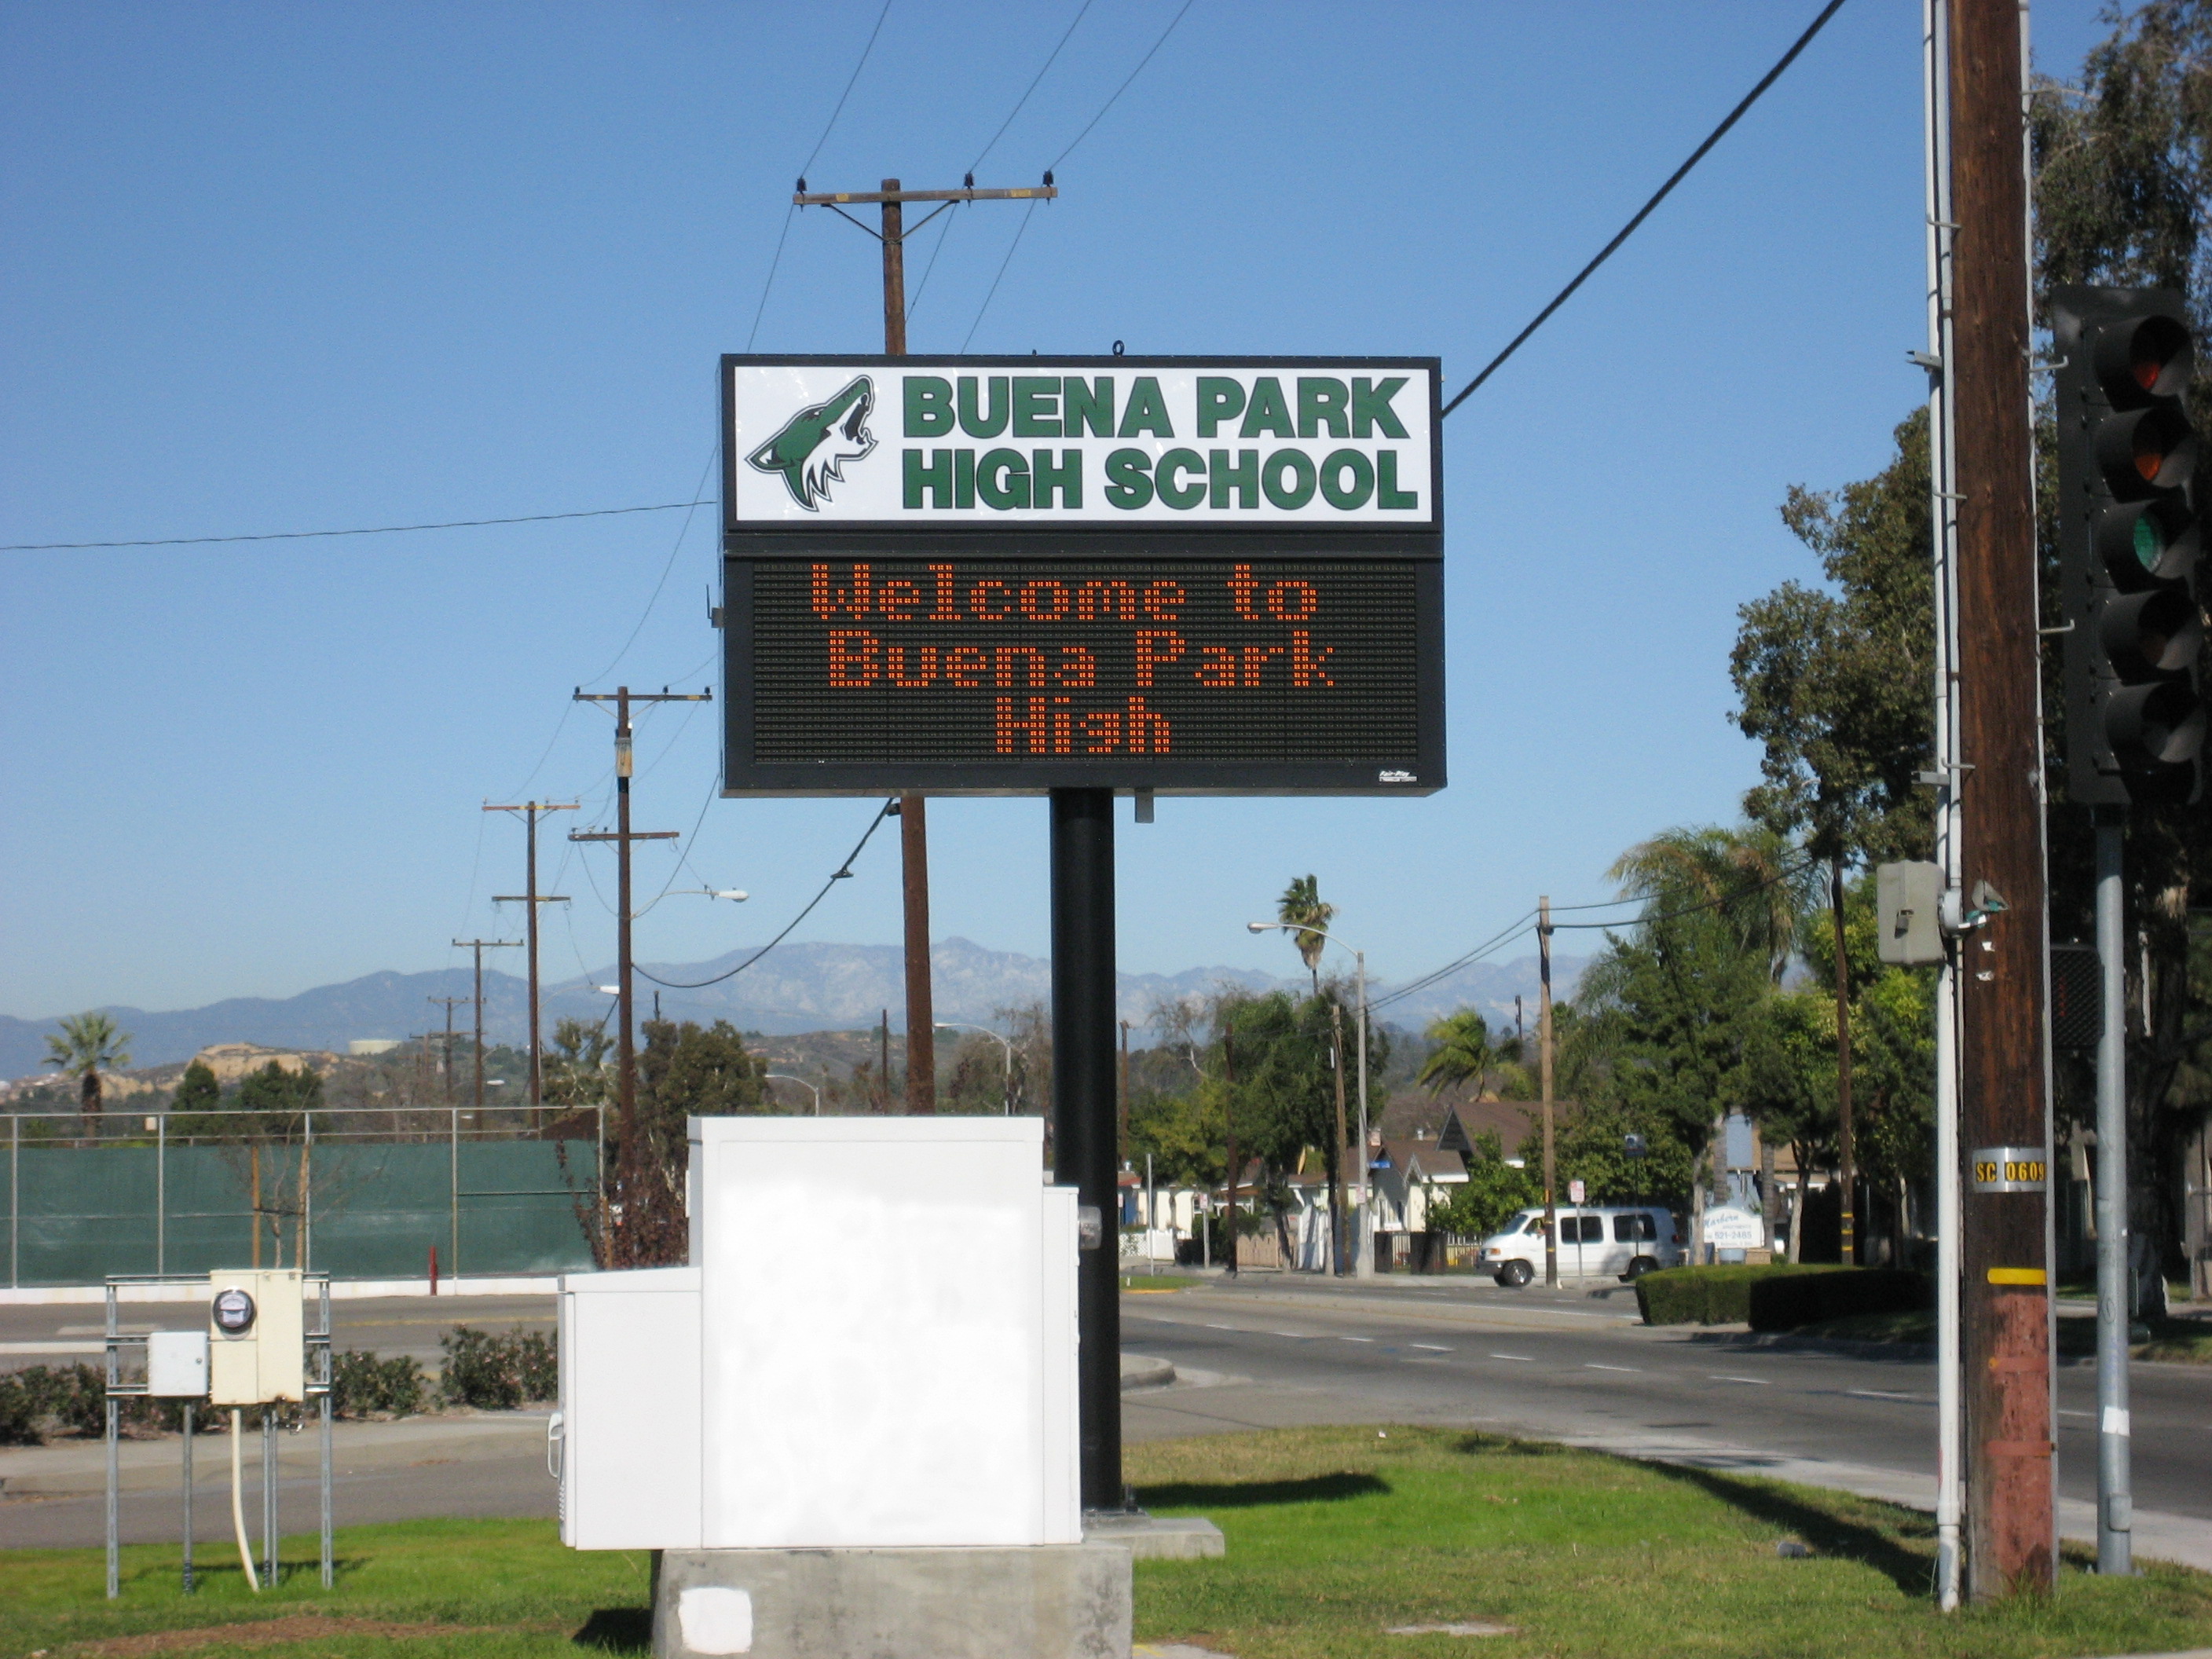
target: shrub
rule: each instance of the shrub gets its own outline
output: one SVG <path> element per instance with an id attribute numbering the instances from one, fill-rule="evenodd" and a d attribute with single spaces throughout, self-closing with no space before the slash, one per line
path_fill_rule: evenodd
<path id="1" fill-rule="evenodd" d="M 502 1335 L 461 1326 L 440 1339 L 445 1358 L 439 1393 L 445 1404 L 510 1411 L 530 1401 L 551 1400 L 557 1393 L 557 1362 L 556 1344 L 540 1333 L 508 1333 Z"/>
<path id="2" fill-rule="evenodd" d="M 425 1403 L 426 1381 L 418 1360 L 403 1354 L 386 1360 L 374 1352 L 347 1352 L 333 1356 L 331 1392 L 333 1414 L 341 1417 L 358 1418 L 379 1412 L 401 1416 L 420 1413 Z"/>
<path id="3" fill-rule="evenodd" d="M 22 1371 L 0 1374 L 0 1445 L 36 1445 L 43 1443 L 40 1421 L 43 1413 L 38 1407 L 32 1388 Z"/>
<path id="4" fill-rule="evenodd" d="M 1844 1270 L 1832 1265 L 1776 1263 L 1769 1265 L 1735 1265 L 1672 1268 L 1644 1275 L 1634 1283 L 1644 1322 L 1650 1325 L 1738 1323 L 1749 1321 L 1753 1286 L 1762 1282 L 1786 1278 L 1832 1274 Z"/>
<path id="5" fill-rule="evenodd" d="M 1769 1279 L 1753 1283 L 1749 1288 L 1747 1319 L 1754 1331 L 1785 1331 L 1823 1321 L 1852 1316 L 1910 1312 L 1933 1306 L 1932 1285 L 1917 1273 L 1893 1269 L 1849 1269 L 1813 1275 Z"/>

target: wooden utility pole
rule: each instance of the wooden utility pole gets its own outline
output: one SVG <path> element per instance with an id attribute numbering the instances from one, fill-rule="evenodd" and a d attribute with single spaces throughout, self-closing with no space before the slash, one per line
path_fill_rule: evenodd
<path id="1" fill-rule="evenodd" d="M 444 1084 L 444 1093 L 448 1104 L 453 1104 L 453 1046 L 455 1036 L 453 1023 L 453 1008 L 471 1000 L 470 999 L 429 997 L 427 1000 L 444 1006 L 446 1012 L 446 1025 L 441 1052 L 441 1074 Z"/>
<path id="2" fill-rule="evenodd" d="M 1234 1123 L 1234 1099 L 1235 1079 L 1233 1029 L 1224 1029 L 1224 1106 L 1226 1160 L 1228 1167 L 1224 1196 L 1224 1206 L 1228 1241 L 1225 1271 L 1228 1277 L 1236 1277 L 1238 1272 L 1236 1193 L 1239 1171 Z"/>
<path id="3" fill-rule="evenodd" d="M 521 812 L 526 816 L 526 893 L 517 896 L 495 896 L 495 902 L 523 902 L 526 905 L 528 975 L 528 1104 L 534 1109 L 542 1104 L 542 1056 L 539 905 L 570 902 L 567 896 L 539 895 L 537 885 L 536 821 L 539 813 L 578 809 L 579 803 L 549 803 L 534 800 L 518 805 L 484 805 L 483 811 Z"/>
<path id="4" fill-rule="evenodd" d="M 1955 221 L 1953 352 L 1943 369 L 1955 415 L 1963 879 L 1970 930 L 1960 943 L 1961 1146 L 1968 1165 L 1961 1219 L 1964 1386 L 1966 1422 L 1968 1593 L 1976 1600 L 2053 1587 L 2056 1553 L 2047 1219 L 2049 1128 L 2045 1081 L 2045 932 L 2037 572 L 2032 460 L 2027 171 L 2022 107 L 2024 44 L 2020 0 L 1948 0 L 1952 213 Z"/>
<path id="5" fill-rule="evenodd" d="M 1335 1147 L 1328 1162 L 1332 1175 L 1330 1197 L 1332 1218 L 1332 1268 L 1338 1276 L 1346 1272 L 1346 1221 L 1341 1152 L 1348 1144 L 1346 1118 L 1346 1091 L 1341 1003 L 1332 998 L 1332 1067 L 1334 1074 L 1335 1121 Z"/>
<path id="6" fill-rule="evenodd" d="M 484 1104 L 484 1071 L 483 951 L 488 948 L 520 948 L 523 942 L 476 939 L 453 939 L 454 948 L 471 948 L 474 960 L 473 1006 L 474 1076 L 473 1104 L 480 1109 Z"/>
<path id="7" fill-rule="evenodd" d="M 711 701 L 711 694 L 633 693 L 623 685 L 611 694 L 586 694 L 577 689 L 574 700 L 615 704 L 617 827 L 613 832 L 570 832 L 571 842 L 614 842 L 617 850 L 617 969 L 619 1168 L 638 1156 L 635 1130 L 635 1085 L 632 929 L 631 842 L 643 839 L 677 839 L 680 832 L 635 832 L 631 830 L 630 787 L 635 764 L 630 711 L 632 703 Z"/>
<path id="8" fill-rule="evenodd" d="M 896 811 L 901 821 L 907 1042 L 906 1070 L 907 1111 L 931 1115 L 936 1110 L 933 998 L 930 956 L 929 896 L 926 799 L 920 793 L 902 793 Z M 806 192 L 803 178 L 792 201 L 796 207 L 826 206 L 879 240 L 882 259 L 884 354 L 900 357 L 908 354 L 903 268 L 904 204 L 909 202 L 939 204 L 913 227 L 914 231 L 958 203 L 990 199 L 1032 200 L 1056 198 L 1048 173 L 1041 187 L 977 190 L 969 183 L 959 190 L 905 191 L 898 179 L 884 179 L 877 192 Z M 880 205 L 880 230 L 844 211 L 847 206 Z"/>
<path id="9" fill-rule="evenodd" d="M 1846 1267 L 1856 1265 L 1855 1173 L 1849 966 L 1846 949 L 1843 861 L 1840 854 L 1832 861 L 1831 875 L 1831 904 L 1836 957 L 1834 986 L 1838 1031 L 1840 1216 L 1840 1261 Z"/>
<path id="10" fill-rule="evenodd" d="M 1552 927 L 1547 895 L 1539 900 L 1540 993 L 1539 1030 L 1542 1146 L 1542 1182 L 1546 1221 L 1546 1283 L 1555 1287 L 1558 1283 L 1558 1248 L 1555 1194 L 1555 1134 L 1553 1036 L 1551 962 Z"/>

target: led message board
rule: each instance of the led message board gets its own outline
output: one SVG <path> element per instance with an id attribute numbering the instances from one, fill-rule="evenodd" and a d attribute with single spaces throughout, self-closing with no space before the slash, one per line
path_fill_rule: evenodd
<path id="1" fill-rule="evenodd" d="M 1442 531 L 1435 359 L 724 358 L 726 794 L 1022 793 L 1067 786 L 1193 793 L 1427 793 L 1443 786 Z"/>

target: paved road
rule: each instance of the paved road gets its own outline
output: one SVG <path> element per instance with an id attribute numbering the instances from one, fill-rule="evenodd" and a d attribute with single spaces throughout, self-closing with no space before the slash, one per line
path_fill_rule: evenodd
<path id="1" fill-rule="evenodd" d="M 437 1338 L 459 1323 L 496 1330 L 533 1329 L 550 1333 L 555 1322 L 551 1295 L 337 1299 L 332 1302 L 333 1340 L 339 1350 L 413 1355 L 429 1367 L 441 1356 Z M 105 1315 L 101 1304 L 0 1306 L 0 1368 L 96 1360 L 102 1350 Z M 200 1328 L 204 1309 L 199 1302 L 124 1304 L 118 1321 L 125 1333 L 138 1334 L 152 1329 Z"/>
<path id="2" fill-rule="evenodd" d="M 1632 1298 L 1604 1285 L 1589 1291 L 1503 1292 L 1484 1281 L 1385 1282 L 1361 1291 L 1314 1278 L 1255 1274 L 1174 1294 L 1123 1297 L 1124 1348 L 1173 1360 L 1184 1380 L 1125 1401 L 1124 1432 L 1133 1440 L 1291 1424 L 1353 1421 L 1463 1424 L 1849 1487 L 1923 1503 L 1933 1485 L 1933 1374 L 1926 1362 L 1754 1350 L 1637 1324 Z M 343 1523 L 428 1515 L 551 1515 L 556 1492 L 543 1467 L 543 1416 L 506 1414 L 339 1428 L 336 1510 Z M 2133 1377 L 2137 1505 L 2184 1523 L 2212 1549 L 2212 1370 L 2139 1364 Z M 0 1547 L 96 1543 L 101 1535 L 100 1448 L 77 1442 L 33 1451 L 0 1450 Z M 341 1302 L 334 1309 L 340 1346 L 435 1358 L 438 1334 L 459 1321 L 496 1328 L 549 1327 L 550 1297 Z M 126 1448 L 125 1535 L 150 1541 L 178 1536 L 175 1441 Z M 2094 1495 L 2094 1371 L 2069 1366 L 2058 1374 L 2061 1492 L 2077 1501 Z M 0 1365 L 31 1363 L 9 1346 L 97 1335 L 99 1309 L 0 1308 Z M 283 1491 L 287 1529 L 307 1530 L 314 1519 L 313 1441 L 311 1433 L 285 1443 Z M 227 1535 L 227 1444 L 203 1441 L 196 1532 L 210 1540 Z M 149 1323 L 185 1323 L 181 1309 L 148 1310 Z"/>
<path id="3" fill-rule="evenodd" d="M 1466 1425 L 1864 1490 L 1910 1501 L 1928 1501 L 1934 1475 L 1934 1370 L 1927 1361 L 1783 1352 L 1671 1328 L 1644 1328 L 1619 1297 L 1394 1288 L 1351 1296 L 1328 1283 L 1247 1276 L 1243 1283 L 1123 1301 L 1124 1347 L 1170 1358 L 1186 1379 L 1182 1387 L 1132 1397 L 1124 1408 L 1125 1434 L 1132 1440 L 1287 1424 L 1357 1421 Z M 2131 1373 L 2136 1506 L 2175 1518 L 2212 1566 L 2212 1373 L 2198 1367 L 2137 1365 Z M 2095 1491 L 2094 1373 L 2088 1366 L 2062 1366 L 2057 1377 L 2061 1498 L 2093 1503 Z"/>

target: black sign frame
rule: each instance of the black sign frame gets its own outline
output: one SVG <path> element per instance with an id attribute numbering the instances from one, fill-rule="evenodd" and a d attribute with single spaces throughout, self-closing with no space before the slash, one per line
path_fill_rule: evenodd
<path id="1" fill-rule="evenodd" d="M 1038 368 L 1037 356 L 730 356 L 722 357 L 720 370 L 724 428 L 723 605 L 724 796 L 733 797 L 861 797 L 906 792 L 948 796 L 1034 796 L 1060 787 L 1183 795 L 1424 796 L 1446 787 L 1440 360 L 1430 357 L 1054 356 L 1047 366 L 1117 374 L 1149 368 L 1421 369 L 1429 373 L 1431 514 L 1425 526 L 1274 521 L 1263 527 L 1198 523 L 1049 523 L 1032 518 L 1000 526 L 735 521 L 733 367 L 751 362 L 879 369 Z M 1149 756 L 1017 757 L 911 762 L 759 760 L 756 754 L 756 575 L 769 564 L 956 559 L 967 565 L 1139 561 L 1152 569 L 1195 562 L 1249 562 L 1266 564 L 1387 562 L 1409 568 L 1413 586 L 1413 753 L 1382 761 L 1243 761 Z"/>

